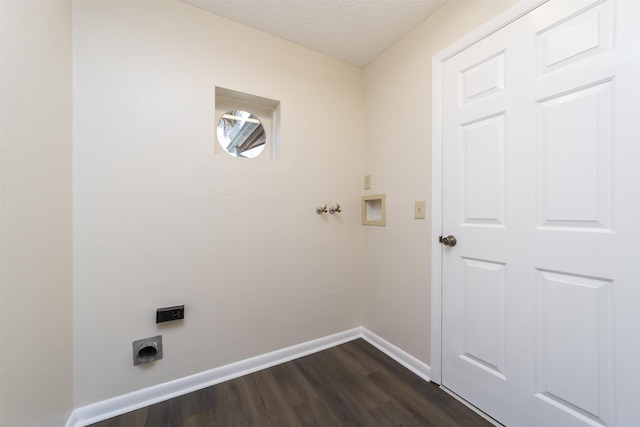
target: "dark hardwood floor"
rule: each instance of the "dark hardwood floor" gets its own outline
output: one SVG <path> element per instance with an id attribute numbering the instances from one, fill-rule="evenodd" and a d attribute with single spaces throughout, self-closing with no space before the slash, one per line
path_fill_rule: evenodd
<path id="1" fill-rule="evenodd" d="M 311 355 L 132 412 L 93 425 L 93 427 L 143 427 L 284 426 L 359 426 L 368 427 L 381 426 L 488 427 L 492 425 L 433 384 L 424 381 L 362 339 L 358 339 Z"/>

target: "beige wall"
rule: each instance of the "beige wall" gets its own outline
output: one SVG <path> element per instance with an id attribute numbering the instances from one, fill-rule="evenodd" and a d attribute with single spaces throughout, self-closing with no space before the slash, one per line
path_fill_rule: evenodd
<path id="1" fill-rule="evenodd" d="M 75 403 L 76 407 L 359 326 L 361 317 L 362 241 L 359 217 L 362 147 L 362 70 L 176 1 L 133 2 L 85 1 L 74 3 L 74 245 Z M 253 161 L 214 155 L 214 90 L 215 85 L 281 101 L 282 129 L 281 160 Z M 164 335 L 164 359 L 148 366 L 132 367 L 131 341 L 160 334 Z M 175 304 L 186 304 L 186 320 L 156 327 L 155 308 Z M 342 214 L 318 216 L 315 212 L 316 205 L 336 202 L 344 208 Z"/>
<path id="2" fill-rule="evenodd" d="M 372 175 L 372 189 L 364 194 L 387 193 L 387 227 L 366 227 L 363 232 L 364 246 L 364 279 L 363 326 L 428 364 L 430 360 L 430 265 L 431 151 L 431 58 L 438 52 L 517 2 L 497 0 L 451 0 L 365 68 L 364 173 Z M 414 204 L 415 200 L 427 200 L 427 220 L 414 220 Z"/>
<path id="3" fill-rule="evenodd" d="M 71 2 L 49 1 L 17 1 L 3 0 L 0 5 L 0 176 L 1 187 L 0 230 L 1 235 L 0 278 L 0 426 L 36 427 L 64 425 L 72 409 L 72 334 L 71 207 Z"/>
<path id="4" fill-rule="evenodd" d="M 361 325 L 424 361 L 429 363 L 429 220 L 413 220 L 413 201 L 426 199 L 430 210 L 431 56 L 515 2 L 452 0 L 367 67 L 364 71 L 175 1 L 134 2 L 80 1 L 70 2 L 0 0 L 0 137 L 1 211 L 0 296 L 0 425 L 62 425 L 73 408 Z M 282 151 L 278 161 L 245 161 L 214 155 L 214 89 L 216 85 L 282 101 Z M 149 366 L 132 367 L 131 341 L 158 334 L 164 335 L 165 359 Z M 360 195 L 387 193 L 387 227 L 360 227 Z M 182 322 L 158 326 L 153 322 L 156 307 L 185 303 L 188 317 Z M 317 216 L 315 206 L 336 201 L 344 207 L 341 215 Z M 362 192 L 362 174 L 372 174 L 373 190 Z M 70 150 L 73 111 L 73 167 Z M 73 90 L 71 62 L 73 36 Z"/>

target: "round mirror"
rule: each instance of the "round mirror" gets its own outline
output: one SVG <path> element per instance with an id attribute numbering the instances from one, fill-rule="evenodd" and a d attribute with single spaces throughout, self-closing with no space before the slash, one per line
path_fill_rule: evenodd
<path id="1" fill-rule="evenodd" d="M 252 158 L 256 157 L 264 150 L 266 141 L 266 134 L 263 126 L 258 118 L 249 112 L 240 110 L 232 110 L 225 113 L 218 122 L 217 127 L 217 133 L 218 141 L 223 149 L 229 154 L 235 157 Z"/>

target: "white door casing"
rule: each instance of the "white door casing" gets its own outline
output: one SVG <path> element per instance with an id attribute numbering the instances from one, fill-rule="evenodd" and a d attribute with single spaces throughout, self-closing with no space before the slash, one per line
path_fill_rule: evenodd
<path id="1" fill-rule="evenodd" d="M 523 3 L 434 58 L 433 237 L 432 378 L 506 425 L 557 426 L 611 425 L 624 426 L 640 425 L 640 301 L 638 265 L 640 260 L 639 159 L 639 129 L 638 3 L 634 1 L 577 1 L 555 0 L 542 4 Z M 437 236 L 455 234 L 458 245 L 444 248 L 436 242 Z"/>

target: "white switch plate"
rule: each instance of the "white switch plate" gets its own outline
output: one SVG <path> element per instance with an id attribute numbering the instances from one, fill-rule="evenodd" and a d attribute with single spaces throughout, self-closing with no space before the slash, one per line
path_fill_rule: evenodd
<path id="1" fill-rule="evenodd" d="M 425 219 L 426 215 L 426 201 L 415 201 L 415 219 Z"/>
<path id="2" fill-rule="evenodd" d="M 365 175 L 364 178 L 364 189 L 367 190 L 371 189 L 371 175 Z"/>

